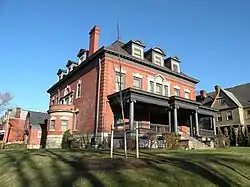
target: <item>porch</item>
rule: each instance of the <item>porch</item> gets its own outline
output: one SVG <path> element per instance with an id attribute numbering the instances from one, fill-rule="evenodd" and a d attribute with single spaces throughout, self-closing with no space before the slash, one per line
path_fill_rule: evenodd
<path id="1" fill-rule="evenodd" d="M 138 123 L 139 127 L 139 133 L 143 135 L 151 132 L 156 133 L 160 135 L 166 132 L 174 132 L 176 135 L 198 137 L 206 137 L 213 138 L 216 133 L 215 115 L 217 110 L 203 106 L 198 102 L 174 96 L 168 97 L 144 91 L 131 88 L 129 88 L 122 91 L 122 96 L 124 112 L 125 122 L 125 126 L 123 126 L 122 120 L 120 101 L 120 93 L 118 92 L 108 96 L 109 101 L 111 107 L 114 114 L 114 120 L 115 128 L 123 130 L 124 128 L 130 132 L 134 132 L 135 128 L 135 124 Z"/>

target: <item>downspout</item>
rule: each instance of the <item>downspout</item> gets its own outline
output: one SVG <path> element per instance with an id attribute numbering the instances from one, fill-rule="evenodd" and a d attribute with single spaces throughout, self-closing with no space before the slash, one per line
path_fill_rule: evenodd
<path id="1" fill-rule="evenodd" d="M 97 103 L 96 108 L 95 123 L 94 139 L 94 143 L 96 144 L 96 140 L 98 131 L 99 123 L 99 114 L 100 98 L 100 91 L 101 75 L 101 61 L 99 57 L 98 59 L 98 83 L 97 87 L 98 85 L 97 90 L 97 101 L 96 101 Z"/>

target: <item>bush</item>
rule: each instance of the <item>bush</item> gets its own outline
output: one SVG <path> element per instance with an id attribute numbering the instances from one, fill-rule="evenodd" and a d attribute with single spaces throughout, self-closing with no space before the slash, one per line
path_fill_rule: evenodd
<path id="1" fill-rule="evenodd" d="M 250 144 L 249 135 L 248 128 L 246 125 L 245 130 L 245 146 L 249 146 Z"/>
<path id="2" fill-rule="evenodd" d="M 242 130 L 242 129 L 239 125 L 238 130 L 238 142 L 239 146 L 244 146 L 244 136 Z"/>
<path id="3" fill-rule="evenodd" d="M 4 149 L 26 149 L 26 144 L 16 143 L 12 143 L 4 145 Z"/>
<path id="4" fill-rule="evenodd" d="M 236 145 L 235 140 L 235 132 L 233 127 L 231 125 L 229 133 L 230 144 L 231 146 L 235 146 Z"/>
<path id="5" fill-rule="evenodd" d="M 225 143 L 225 146 L 228 147 L 230 146 L 230 140 L 227 127 L 224 127 Z"/>
<path id="6" fill-rule="evenodd" d="M 76 140 L 70 132 L 69 130 L 68 130 L 64 132 L 62 139 L 62 143 L 61 145 L 62 149 L 67 149 L 78 148 L 79 146 Z"/>
<path id="7" fill-rule="evenodd" d="M 225 148 L 226 146 L 226 136 L 222 134 L 220 134 L 216 136 L 215 139 L 215 146 L 219 148 Z"/>
<path id="8" fill-rule="evenodd" d="M 176 149 L 180 147 L 180 143 L 178 135 L 177 137 L 176 134 L 172 132 L 167 132 L 169 133 L 163 133 L 162 136 L 164 140 L 165 146 L 167 148 L 172 149 Z"/>
<path id="9" fill-rule="evenodd" d="M 136 141 L 135 137 L 130 136 L 130 137 L 127 138 L 127 148 L 131 150 L 135 150 L 136 148 Z"/>

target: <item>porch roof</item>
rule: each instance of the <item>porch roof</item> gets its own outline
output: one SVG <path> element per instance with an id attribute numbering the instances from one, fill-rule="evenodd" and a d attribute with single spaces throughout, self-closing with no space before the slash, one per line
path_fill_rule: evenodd
<path id="1" fill-rule="evenodd" d="M 215 115 L 215 113 L 219 111 L 218 110 L 213 108 L 207 107 L 202 105 L 202 103 L 192 100 L 183 98 L 177 96 L 173 96 L 169 97 L 160 95 L 153 93 L 137 89 L 132 88 L 128 88 L 121 91 L 123 100 L 124 102 L 128 102 L 130 100 L 135 100 L 139 102 L 156 105 L 160 106 L 167 107 L 175 106 L 187 109 L 194 110 L 198 111 L 198 113 L 208 115 Z M 109 95 L 108 98 L 111 105 L 119 104 L 120 102 L 120 94 L 121 93 L 117 92 L 116 93 Z"/>

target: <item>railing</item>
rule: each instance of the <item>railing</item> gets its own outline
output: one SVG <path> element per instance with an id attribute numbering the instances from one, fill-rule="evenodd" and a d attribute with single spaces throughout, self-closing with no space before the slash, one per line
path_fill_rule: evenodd
<path id="1" fill-rule="evenodd" d="M 209 137 L 214 137 L 215 135 L 214 136 L 214 131 L 213 130 L 201 129 L 199 130 L 200 136 Z"/>

